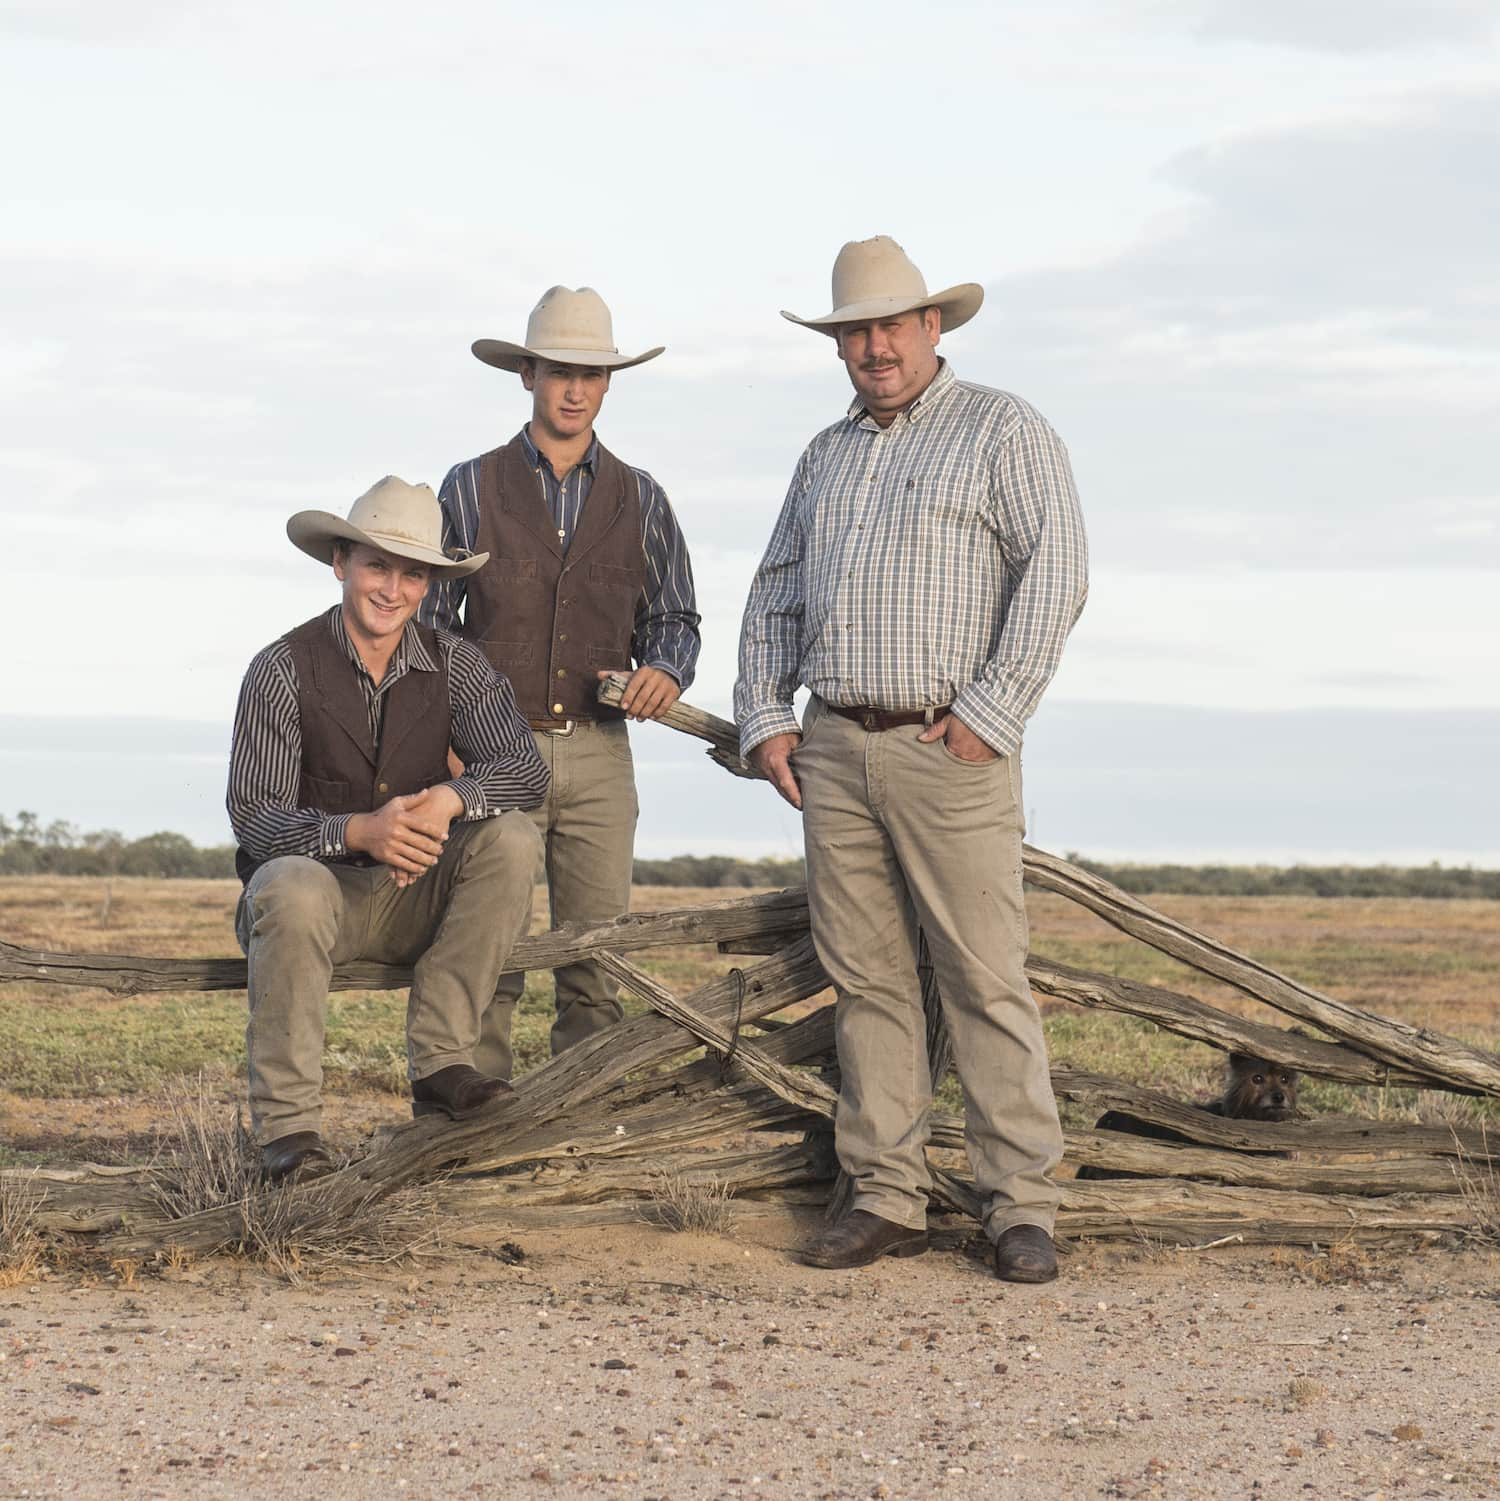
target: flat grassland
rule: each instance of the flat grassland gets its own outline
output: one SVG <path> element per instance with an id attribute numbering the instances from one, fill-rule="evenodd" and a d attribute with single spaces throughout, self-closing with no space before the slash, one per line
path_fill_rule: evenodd
<path id="1" fill-rule="evenodd" d="M 125 1158 L 149 1146 L 164 1088 L 200 1074 L 228 1100 L 242 1089 L 245 998 L 238 991 L 115 997 L 100 991 L 11 982 L 0 989 L 0 1163 Z M 1153 903 L 1172 915 L 1341 1000 L 1420 1026 L 1436 1028 L 1489 1048 L 1500 1048 L 1500 902 L 1161 896 Z M 236 954 L 231 920 L 239 886 L 234 882 L 29 877 L 0 879 L 0 935 L 20 945 L 69 951 L 203 957 Z M 347 991 L 329 997 L 325 1066 L 330 1135 L 349 1147 L 370 1124 L 405 1114 L 404 992 Z M 1053 1059 L 1163 1088 L 1188 1100 L 1216 1092 L 1221 1055 L 1132 1018 L 1047 1002 L 1043 1009 Z M 1028 898 L 1034 950 L 1066 963 L 1179 989 L 1266 1021 L 1285 1019 L 1117 932 L 1063 898 L 1033 891 Z M 1445 1097 L 1308 1082 L 1302 1099 L 1309 1110 L 1401 1118 L 1483 1118 L 1491 1108 Z M 637 962 L 681 994 L 735 962 L 703 945 L 647 950 Z M 552 999 L 550 975 L 532 974 L 515 1026 L 518 1071 L 545 1061 Z M 649 887 L 635 890 L 636 911 L 731 898 L 734 890 Z M 542 927 L 546 896 L 537 892 L 534 927 Z M 951 1082 L 944 1103 L 958 1108 Z"/>

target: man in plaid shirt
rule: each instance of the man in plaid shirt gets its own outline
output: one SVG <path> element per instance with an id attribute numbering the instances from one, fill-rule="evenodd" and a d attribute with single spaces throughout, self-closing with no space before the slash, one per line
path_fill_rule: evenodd
<path id="1" fill-rule="evenodd" d="M 1022 399 L 957 379 L 936 345 L 979 310 L 983 288 L 967 283 L 934 293 L 892 239 L 845 244 L 833 268 L 833 311 L 821 318 L 784 317 L 832 337 L 857 394 L 845 417 L 816 436 L 803 454 L 745 607 L 735 701 L 742 750 L 804 816 L 813 941 L 837 991 L 836 1032 L 842 1083 L 836 1122 L 837 1153 L 854 1186 L 852 1209 L 803 1253 L 813 1266 L 848 1267 L 924 1251 L 928 1176 L 924 1152 L 931 1095 L 917 964 L 919 929 L 932 955 L 967 1109 L 966 1141 L 1001 1279 L 1037 1283 L 1056 1277 L 1054 1172 L 1063 1148 L 1039 1016 L 1025 976 L 1027 929 L 1022 887 L 1021 738 L 1086 598 L 1088 554 L 1066 449 L 1044 419 Z M 803 684 L 812 694 L 800 729 L 791 702 Z"/>

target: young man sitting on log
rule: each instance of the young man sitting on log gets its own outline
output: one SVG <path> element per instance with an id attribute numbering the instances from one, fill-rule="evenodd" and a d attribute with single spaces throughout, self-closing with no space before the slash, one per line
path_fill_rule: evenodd
<path id="1" fill-rule="evenodd" d="M 334 568 L 342 600 L 255 656 L 242 683 L 235 722 L 227 799 L 243 890 L 236 916 L 236 934 L 248 957 L 248 1104 L 266 1178 L 314 1177 L 334 1166 L 321 1136 L 321 1068 L 326 1000 L 333 966 L 359 960 L 415 967 L 405 1029 L 414 1112 L 468 1118 L 492 1106 L 508 1086 L 472 1067 L 480 1022 L 513 945 L 526 929 L 540 839 L 524 811 L 544 799 L 550 779 L 507 682 L 470 643 L 413 619 L 432 578 L 472 573 L 488 556 L 449 556 L 441 548 L 441 514 L 433 491 L 388 476 L 356 501 L 346 521 L 327 512 L 300 512 L 287 522 L 295 546 Z M 449 778 L 449 744 L 463 759 L 464 774 Z"/>

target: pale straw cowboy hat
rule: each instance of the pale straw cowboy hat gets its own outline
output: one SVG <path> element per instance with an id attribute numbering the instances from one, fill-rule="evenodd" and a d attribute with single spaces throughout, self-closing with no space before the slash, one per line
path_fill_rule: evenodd
<path id="1" fill-rule="evenodd" d="M 822 317 L 804 318 L 783 309 L 782 317 L 836 338 L 839 325 L 864 322 L 894 316 L 916 308 L 934 306 L 940 309 L 942 332 L 946 333 L 969 321 L 978 312 L 984 296 L 983 287 L 975 283 L 958 284 L 938 292 L 928 292 L 923 276 L 898 243 L 886 235 L 844 244 L 834 264 L 832 275 L 832 311 Z"/>
<path id="2" fill-rule="evenodd" d="M 335 542 L 361 543 L 393 555 L 427 564 L 435 577 L 458 577 L 470 574 L 488 562 L 489 553 L 449 555 L 441 547 L 442 517 L 438 499 L 427 485 L 412 485 L 394 476 L 386 476 L 357 499 L 351 508 L 347 520 L 325 511 L 302 511 L 287 521 L 287 535 L 299 549 L 322 562 L 332 563 Z"/>
<path id="3" fill-rule="evenodd" d="M 664 345 L 634 356 L 623 356 L 615 346 L 610 311 L 600 295 L 590 287 L 571 289 L 555 285 L 546 291 L 530 315 L 524 344 L 482 338 L 471 345 L 473 354 L 482 362 L 515 373 L 524 359 L 615 370 L 641 364 L 663 353 Z"/>

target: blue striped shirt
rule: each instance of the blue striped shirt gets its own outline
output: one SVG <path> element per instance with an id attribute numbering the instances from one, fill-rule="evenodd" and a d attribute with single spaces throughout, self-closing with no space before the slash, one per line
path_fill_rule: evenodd
<path id="1" fill-rule="evenodd" d="M 243 679 L 234 725 L 227 802 L 231 825 L 239 845 L 256 861 L 298 854 L 327 861 L 346 859 L 345 832 L 349 816 L 298 806 L 302 745 L 298 684 L 292 647 L 284 637 L 256 654 Z M 551 777 L 524 719 L 519 715 L 508 679 L 495 671 L 475 646 L 445 631 L 438 631 L 437 642 L 448 672 L 452 746 L 466 766 L 463 775 L 448 782 L 464 805 L 463 820 L 474 820 L 542 803 Z M 341 604 L 328 612 L 330 631 L 354 670 L 366 704 L 373 744 L 380 745 L 387 692 L 409 671 L 438 671 L 412 624 L 408 623 L 380 684 L 374 683 L 343 626 Z"/>
<path id="2" fill-rule="evenodd" d="M 1040 414 L 1017 397 L 957 379 L 944 360 L 927 390 L 883 429 L 856 398 L 844 419 L 815 436 L 802 456 L 748 597 L 743 620 L 735 707 L 743 753 L 776 734 L 798 731 L 792 700 L 800 683 L 834 705 L 870 706 L 893 711 L 946 706 L 1001 755 L 1019 749 L 1025 724 L 1060 662 L 1063 646 L 1087 595 L 1087 542 L 1065 447 Z"/>
<path id="3" fill-rule="evenodd" d="M 645 582 L 635 610 L 631 651 L 638 665 L 659 668 L 669 673 L 685 691 L 692 683 L 701 643 L 690 560 L 678 523 L 662 489 L 648 472 L 630 467 L 637 482 L 642 521 Z M 570 544 L 593 482 L 599 444 L 595 437 L 584 459 L 559 482 L 547 457 L 536 448 L 526 427 L 520 435 L 528 462 L 537 474 L 547 506 L 565 551 Z M 438 492 L 444 518 L 443 546 L 478 550 L 480 457 L 452 467 Z M 422 623 L 456 630 L 467 591 L 465 579 L 434 580 L 418 612 Z"/>

